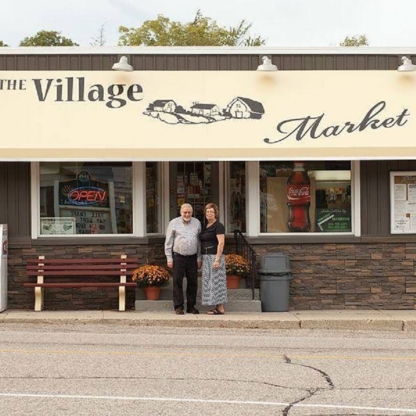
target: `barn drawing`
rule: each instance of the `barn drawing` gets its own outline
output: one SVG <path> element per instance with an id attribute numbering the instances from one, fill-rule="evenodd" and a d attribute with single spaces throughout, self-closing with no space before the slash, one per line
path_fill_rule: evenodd
<path id="1" fill-rule="evenodd" d="M 240 97 L 236 97 L 230 101 L 226 108 L 221 107 L 217 104 L 209 103 L 203 103 L 195 101 L 189 108 L 176 103 L 173 99 L 158 99 L 150 103 L 143 114 L 161 122 L 166 123 L 171 125 L 176 124 L 207 124 L 234 119 L 261 119 L 265 111 L 262 103 L 248 98 Z"/>
<path id="2" fill-rule="evenodd" d="M 149 104 L 149 108 L 153 111 L 163 112 L 170 113 L 174 113 L 176 109 L 177 106 L 174 100 L 168 99 L 163 100 L 159 99 L 161 100 L 156 100 L 152 103 Z"/>
<path id="3" fill-rule="evenodd" d="M 215 104 L 209 104 L 197 103 L 191 106 L 191 112 L 194 114 L 206 116 L 215 116 L 220 114 L 220 108 Z"/>
<path id="4" fill-rule="evenodd" d="M 260 119 L 265 112 L 263 105 L 259 102 L 248 98 L 240 97 L 236 97 L 228 104 L 226 109 L 226 113 L 229 113 L 231 117 L 240 119 L 245 118 Z"/>

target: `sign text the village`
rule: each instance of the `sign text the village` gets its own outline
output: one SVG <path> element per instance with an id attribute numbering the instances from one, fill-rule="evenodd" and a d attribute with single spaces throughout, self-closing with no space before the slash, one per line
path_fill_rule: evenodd
<path id="1" fill-rule="evenodd" d="M 284 120 L 277 125 L 277 131 L 285 136 L 274 141 L 268 138 L 263 139 L 265 143 L 272 144 L 281 142 L 291 137 L 295 137 L 298 142 L 308 135 L 313 139 L 317 139 L 324 137 L 338 136 L 342 133 L 349 133 L 360 132 L 368 128 L 374 129 L 385 128 L 391 128 L 395 126 L 401 127 L 407 123 L 408 119 L 406 119 L 410 114 L 406 108 L 400 114 L 393 117 L 382 117 L 378 115 L 386 108 L 386 101 L 380 101 L 368 110 L 368 111 L 360 121 L 353 123 L 348 121 L 343 124 L 336 125 L 322 126 L 325 113 L 315 117 L 309 116 L 299 118 Z"/>
<path id="2" fill-rule="evenodd" d="M 116 109 L 124 107 L 129 102 L 135 102 L 143 100 L 143 87 L 139 84 L 133 84 L 129 85 L 123 84 L 113 84 L 106 86 L 99 84 L 88 86 L 84 77 L 68 77 L 62 78 L 32 79 L 38 100 L 42 102 L 49 100 L 57 102 L 105 102 L 106 106 L 111 109 Z M 0 79 L 0 90 L 18 91 L 27 89 L 27 80 L 23 79 L 17 80 Z"/>
<path id="3" fill-rule="evenodd" d="M 106 101 L 106 106 L 113 109 L 124 107 L 128 101 L 141 101 L 143 98 L 143 88 L 138 84 L 133 84 L 127 87 L 125 84 L 113 84 L 106 87 L 100 84 L 95 84 L 86 89 L 85 81 L 85 77 L 68 77 L 64 79 L 33 79 L 39 101 L 45 101 L 50 94 L 52 99 L 56 102 L 82 102 L 87 101 L 94 102 L 98 101 L 102 102 Z M 55 91 L 51 92 L 51 87 Z"/>

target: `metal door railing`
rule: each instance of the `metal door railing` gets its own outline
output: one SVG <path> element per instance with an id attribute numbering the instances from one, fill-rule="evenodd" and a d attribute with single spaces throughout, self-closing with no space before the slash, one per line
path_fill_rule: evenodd
<path id="1" fill-rule="evenodd" d="M 254 291 L 257 280 L 257 258 L 256 254 L 254 250 L 240 230 L 236 229 L 234 231 L 235 249 L 236 253 L 242 256 L 249 262 L 250 268 L 250 272 L 248 277 L 246 280 L 246 287 L 250 288 L 252 292 L 252 298 L 254 301 L 255 295 Z"/>

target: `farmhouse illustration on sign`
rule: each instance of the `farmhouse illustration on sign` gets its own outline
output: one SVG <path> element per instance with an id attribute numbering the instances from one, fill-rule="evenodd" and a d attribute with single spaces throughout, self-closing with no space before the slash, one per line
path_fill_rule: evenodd
<path id="1" fill-rule="evenodd" d="M 261 119 L 265 112 L 262 103 L 248 98 L 240 97 L 236 97 L 227 104 L 226 108 L 222 109 L 216 104 L 195 102 L 188 110 L 178 104 L 172 99 L 158 99 L 149 104 L 146 110 L 143 114 L 154 118 L 168 124 L 203 124 L 232 119 Z"/>

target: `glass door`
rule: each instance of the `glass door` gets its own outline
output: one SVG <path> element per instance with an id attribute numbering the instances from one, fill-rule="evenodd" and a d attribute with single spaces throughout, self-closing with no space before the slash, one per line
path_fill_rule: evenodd
<path id="1" fill-rule="evenodd" d="M 194 216 L 204 223 L 204 208 L 207 203 L 212 202 L 219 205 L 219 197 L 218 190 L 219 186 L 218 173 L 218 162 L 170 162 L 170 219 L 174 218 L 180 215 L 180 208 L 183 203 L 188 203 L 193 206 Z"/>

